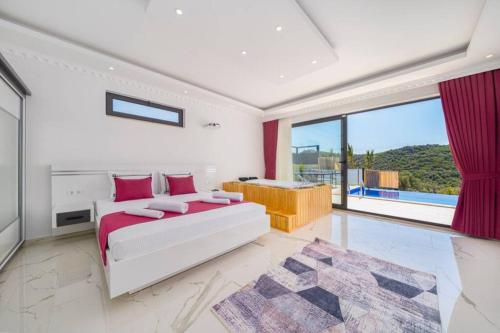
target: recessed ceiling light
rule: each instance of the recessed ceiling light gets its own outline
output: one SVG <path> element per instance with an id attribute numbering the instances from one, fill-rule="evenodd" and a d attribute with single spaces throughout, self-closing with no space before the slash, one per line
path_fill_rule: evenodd
<path id="1" fill-rule="evenodd" d="M 486 55 L 486 58 L 492 58 L 493 56 L 493 54 L 490 54 Z"/>
<path id="2" fill-rule="evenodd" d="M 114 71 L 116 69 L 112 66 L 110 66 L 107 68 L 111 71 Z"/>
<path id="3" fill-rule="evenodd" d="M 242 55 L 247 55 L 247 51 L 244 50 L 242 51 L 241 52 Z"/>
<path id="4" fill-rule="evenodd" d="M 275 29 L 277 29 L 275 30 L 279 32 L 283 30 L 283 27 L 278 25 L 278 27 L 277 25 Z"/>
<path id="5" fill-rule="evenodd" d="M 186 90 L 184 90 L 184 94 L 188 94 L 188 91 Z"/>
<path id="6" fill-rule="evenodd" d="M 175 11 L 177 15 L 183 15 L 183 10 L 181 9 L 176 9 Z"/>
<path id="7" fill-rule="evenodd" d="M 317 64 L 317 60 L 312 60 L 311 63 L 314 64 L 312 65 Z"/>
<path id="8" fill-rule="evenodd" d="M 282 74 L 278 77 L 281 79 L 285 78 L 285 75 Z"/>

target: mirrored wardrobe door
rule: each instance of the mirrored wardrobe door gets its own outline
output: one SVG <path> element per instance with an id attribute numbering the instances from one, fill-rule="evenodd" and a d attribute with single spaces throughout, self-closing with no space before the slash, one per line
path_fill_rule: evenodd
<path id="1" fill-rule="evenodd" d="M 23 99 L 6 80 L 0 77 L 0 192 L 0 268 L 4 265 L 6 261 L 13 253 L 23 240 L 23 228 L 21 215 L 22 210 L 22 113 Z"/>

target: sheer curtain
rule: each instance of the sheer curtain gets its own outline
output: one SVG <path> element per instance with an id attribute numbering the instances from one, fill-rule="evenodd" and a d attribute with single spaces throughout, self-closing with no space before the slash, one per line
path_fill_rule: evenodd
<path id="1" fill-rule="evenodd" d="M 291 148 L 292 144 L 291 137 L 291 119 L 279 119 L 278 130 L 277 150 L 276 167 L 276 179 L 282 180 L 289 181 L 293 180 L 293 172 L 292 157 Z"/>

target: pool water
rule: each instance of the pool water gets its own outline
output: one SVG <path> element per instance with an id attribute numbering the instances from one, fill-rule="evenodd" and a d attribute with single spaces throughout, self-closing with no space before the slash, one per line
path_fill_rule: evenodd
<path id="1" fill-rule="evenodd" d="M 389 190 L 374 188 L 366 188 L 364 191 L 364 196 L 369 197 L 383 198 L 387 199 L 409 201 L 423 203 L 438 204 L 443 205 L 456 206 L 458 201 L 458 195 L 451 195 L 432 193 L 417 192 L 407 191 L 393 190 Z M 348 191 L 351 195 L 354 194 L 361 195 L 360 187 Z"/>

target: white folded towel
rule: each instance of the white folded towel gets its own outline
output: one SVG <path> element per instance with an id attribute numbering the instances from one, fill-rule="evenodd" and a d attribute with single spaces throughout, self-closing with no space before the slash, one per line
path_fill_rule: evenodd
<path id="1" fill-rule="evenodd" d="M 229 205 L 230 203 L 230 199 L 224 198 L 204 198 L 200 200 L 205 203 L 222 204 Z"/>
<path id="2" fill-rule="evenodd" d="M 213 198 L 220 198 L 229 199 L 233 201 L 239 201 L 239 202 L 243 201 L 243 193 L 237 192 L 233 192 L 215 191 L 217 192 L 213 192 Z"/>
<path id="3" fill-rule="evenodd" d="M 164 212 L 162 211 L 149 209 L 141 208 L 131 208 L 125 211 L 126 214 L 131 215 L 142 216 L 147 217 L 160 219 L 164 216 Z"/>
<path id="4" fill-rule="evenodd" d="M 148 207 L 150 209 L 174 212 L 183 214 L 187 212 L 189 208 L 188 204 L 184 202 L 160 200 L 158 200 L 150 203 Z"/>

